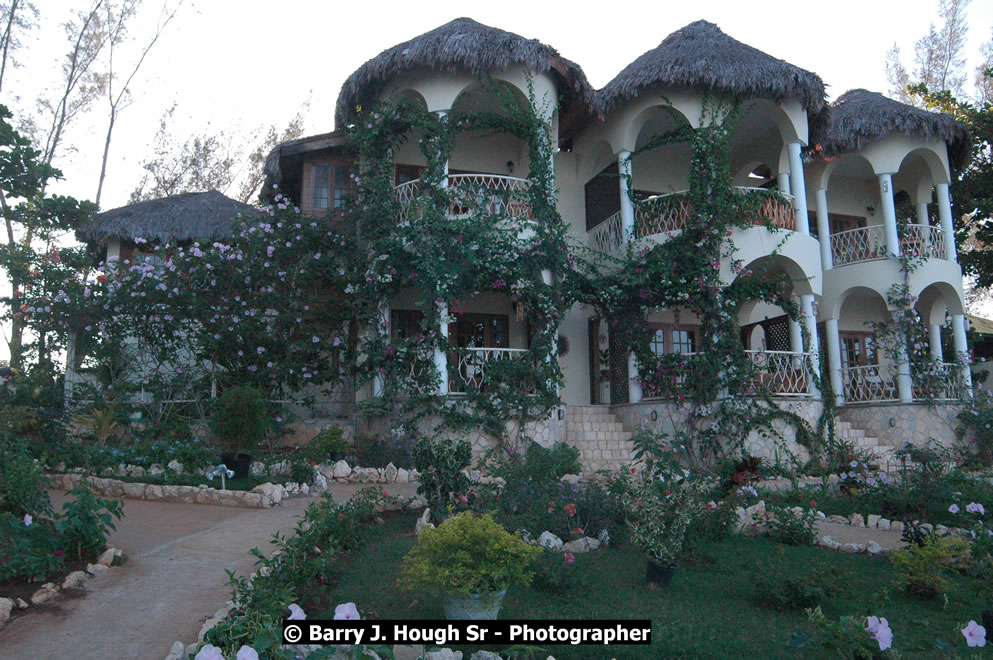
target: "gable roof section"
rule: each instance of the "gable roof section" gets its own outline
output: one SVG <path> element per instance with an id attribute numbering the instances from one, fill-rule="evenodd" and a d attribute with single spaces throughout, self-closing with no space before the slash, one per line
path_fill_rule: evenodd
<path id="1" fill-rule="evenodd" d="M 164 244 L 199 239 L 221 239 L 230 236 L 234 219 L 237 214 L 257 216 L 262 213 L 254 207 L 229 198 L 215 190 L 206 192 L 181 194 L 132 204 L 97 214 L 91 223 L 77 230 L 77 239 L 84 242 L 100 242 L 113 237 L 118 237 L 130 240 L 139 238 Z"/>
<path id="2" fill-rule="evenodd" d="M 484 25 L 468 18 L 458 18 L 433 30 L 388 49 L 366 62 L 345 81 L 337 100 L 335 118 L 337 128 L 342 129 L 352 117 L 356 106 L 366 104 L 373 100 L 392 79 L 407 72 L 422 68 L 449 73 L 464 70 L 479 76 L 508 69 L 511 65 L 522 65 L 535 72 L 552 72 L 558 80 L 561 99 L 560 115 L 591 112 L 594 107 L 595 94 L 580 66 L 560 56 L 556 50 L 538 41 Z"/>
<path id="3" fill-rule="evenodd" d="M 824 104 L 825 86 L 819 76 L 769 55 L 730 37 L 713 24 L 700 19 L 666 37 L 658 47 L 645 53 L 626 67 L 598 93 L 598 110 L 605 114 L 625 101 L 637 97 L 642 90 L 656 85 L 709 88 L 741 97 L 765 98 L 777 101 L 796 100 L 812 115 L 820 111 Z"/>

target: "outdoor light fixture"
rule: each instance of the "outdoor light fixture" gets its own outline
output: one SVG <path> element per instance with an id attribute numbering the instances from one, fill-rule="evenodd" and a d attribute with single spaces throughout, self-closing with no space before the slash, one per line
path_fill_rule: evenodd
<path id="1" fill-rule="evenodd" d="M 896 425 L 896 421 L 895 417 L 891 417 L 888 422 L 890 427 L 895 427 Z"/>
<path id="2" fill-rule="evenodd" d="M 514 169 L 514 165 L 513 161 L 508 160 L 506 164 L 507 169 L 508 173 L 513 173 Z"/>
<path id="3" fill-rule="evenodd" d="M 563 420 L 565 415 L 564 413 L 564 409 L 560 408 L 559 407 L 557 414 L 557 416 L 559 420 Z"/>
<path id="4" fill-rule="evenodd" d="M 650 415 L 652 422 L 657 421 L 658 417 L 658 413 L 656 410 L 652 410 Z"/>

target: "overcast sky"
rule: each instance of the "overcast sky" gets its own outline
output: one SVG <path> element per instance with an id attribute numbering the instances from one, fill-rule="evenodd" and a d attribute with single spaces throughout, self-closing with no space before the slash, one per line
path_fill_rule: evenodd
<path id="1" fill-rule="evenodd" d="M 102 204 L 104 209 L 123 205 L 141 177 L 140 163 L 146 158 L 162 112 L 175 101 L 176 132 L 182 135 L 224 129 L 251 151 L 261 136 L 254 130 L 274 123 L 281 127 L 310 100 L 304 119 L 307 135 L 333 130 L 333 108 L 342 82 L 357 67 L 383 50 L 461 16 L 544 42 L 581 66 L 595 88 L 600 88 L 629 63 L 658 44 L 666 35 L 700 18 L 713 22 L 732 37 L 822 76 L 831 100 L 852 87 L 888 92 L 884 66 L 886 52 L 897 41 L 910 69 L 913 44 L 937 18 L 937 0 L 836 0 L 825 3 L 754 3 L 714 0 L 702 4 L 653 0 L 582 4 L 508 0 L 482 3 L 394 2 L 320 2 L 316 0 L 187 0 L 134 81 L 135 101 L 120 117 L 115 133 Z M 66 42 L 60 26 L 72 8 L 90 4 L 89 0 L 34 0 L 41 13 L 40 27 L 30 33 L 17 57 L 23 66 L 7 75 L 1 101 L 23 114 L 44 86 L 56 84 Z M 92 200 L 96 190 L 105 124 L 104 101 L 73 126 L 66 137 L 74 152 L 64 152 L 56 163 L 66 178 L 50 190 Z M 968 10 L 970 31 L 967 55 L 970 75 L 980 60 L 980 45 L 993 38 L 993 0 L 973 0 Z M 157 18 L 161 0 L 146 0 L 131 33 L 142 42 Z M 0 340 L 0 358 L 6 357 L 7 346 Z"/>

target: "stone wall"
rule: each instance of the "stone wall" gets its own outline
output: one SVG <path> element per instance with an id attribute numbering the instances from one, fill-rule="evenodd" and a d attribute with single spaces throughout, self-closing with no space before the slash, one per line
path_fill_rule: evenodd
<path id="1" fill-rule="evenodd" d="M 611 408 L 615 415 L 623 424 L 625 429 L 631 431 L 646 428 L 673 435 L 675 423 L 683 423 L 685 416 L 678 404 L 671 401 L 650 401 L 634 404 L 623 404 Z M 789 454 L 794 454 L 799 461 L 804 462 L 810 458 L 806 448 L 796 442 L 794 428 L 785 421 L 775 421 L 772 426 L 766 433 L 752 432 L 745 442 L 745 451 L 755 456 L 761 457 L 770 463 L 789 463 Z M 798 399 L 781 399 L 776 401 L 781 409 L 798 415 L 812 425 L 816 425 L 817 421 L 823 410 L 820 400 Z M 651 419 L 654 412 L 656 419 Z"/>
<path id="2" fill-rule="evenodd" d="M 881 444 L 897 447 L 901 447 L 907 442 L 917 445 L 925 445 L 931 438 L 950 448 L 955 441 L 956 416 L 962 408 L 961 404 L 945 404 L 930 406 L 924 403 L 905 404 L 895 403 L 877 403 L 869 405 L 848 405 L 838 409 L 838 419 L 849 422 L 856 428 L 864 430 L 868 436 L 876 437 Z"/>

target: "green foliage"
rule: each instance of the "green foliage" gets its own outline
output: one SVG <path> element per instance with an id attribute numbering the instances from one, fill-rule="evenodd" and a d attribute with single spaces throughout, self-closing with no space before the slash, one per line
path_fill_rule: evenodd
<path id="1" fill-rule="evenodd" d="M 306 453 L 310 459 L 318 463 L 325 463 L 334 462 L 343 458 L 345 453 L 349 452 L 352 448 L 343 438 L 344 431 L 340 425 L 335 424 L 324 429 L 319 433 L 307 444 Z"/>
<path id="2" fill-rule="evenodd" d="M 462 513 L 447 520 L 437 527 L 423 531 L 417 543 L 404 558 L 402 584 L 408 588 L 437 588 L 453 594 L 482 594 L 500 591 L 513 584 L 529 584 L 533 574 L 530 568 L 531 561 L 542 552 L 541 548 L 530 546 L 506 531 L 490 515 L 476 516 L 470 513 Z"/>
<path id="3" fill-rule="evenodd" d="M 757 564 L 754 571 L 755 583 L 754 599 L 759 605 L 781 610 L 803 610 L 821 605 L 825 598 L 839 594 L 846 579 L 845 573 L 837 567 L 822 562 L 799 573 L 793 573 L 787 567 L 784 561 L 784 552 L 781 545 L 774 558 L 766 562 Z"/>
<path id="4" fill-rule="evenodd" d="M 535 557 L 532 566 L 534 574 L 532 586 L 541 591 L 558 594 L 562 594 L 583 587 L 585 580 L 585 572 L 576 564 L 583 561 L 583 554 L 572 556 L 570 561 L 570 555 L 545 549 Z"/>
<path id="5" fill-rule="evenodd" d="M 59 538 L 51 521 L 46 519 L 38 519 L 29 526 L 25 525 L 22 517 L 4 512 L 0 514 L 0 582 L 17 579 L 25 579 L 30 582 L 42 581 L 64 565 L 64 552 L 60 549 Z"/>
<path id="6" fill-rule="evenodd" d="M 969 405 L 963 408 L 959 414 L 957 420 L 956 435 L 960 441 L 964 441 L 971 445 L 970 449 L 976 453 L 985 464 L 993 463 L 993 397 L 987 392 L 978 391 Z"/>
<path id="7" fill-rule="evenodd" d="M 840 616 L 836 622 L 825 617 L 820 606 L 807 610 L 808 620 L 813 630 L 812 636 L 802 631 L 794 631 L 788 642 L 789 647 L 795 649 L 819 647 L 830 651 L 833 657 L 854 658 L 861 660 L 879 657 L 880 653 L 879 643 L 866 631 L 866 617 Z"/>
<path id="8" fill-rule="evenodd" d="M 409 469 L 414 466 L 413 459 L 413 440 L 409 435 L 401 434 L 396 434 L 386 438 L 380 437 L 361 437 L 356 441 L 355 454 L 359 465 L 371 467 L 385 467 L 392 462 L 395 467 Z"/>
<path id="9" fill-rule="evenodd" d="M 423 438 L 417 441 L 413 448 L 413 463 L 419 474 L 419 483 L 417 492 L 426 498 L 435 517 L 442 515 L 454 498 L 467 492 L 470 484 L 468 478 L 463 471 L 469 466 L 471 459 L 471 446 L 468 441 L 462 440 L 456 441 L 448 437 L 433 439 Z"/>
<path id="10" fill-rule="evenodd" d="M 73 498 L 63 504 L 63 513 L 56 518 L 55 526 L 66 552 L 78 559 L 91 555 L 102 549 L 106 542 L 108 531 L 117 529 L 111 518 L 116 517 L 119 521 L 123 516 L 123 502 L 119 500 L 110 500 L 96 497 L 90 489 L 83 484 L 67 492 Z"/>
<path id="11" fill-rule="evenodd" d="M 234 451 L 251 450 L 265 435 L 267 416 L 267 407 L 260 391 L 254 388 L 242 386 L 227 390 L 218 398 L 211 415 L 210 424 L 211 430 L 223 443 Z"/>
<path id="12" fill-rule="evenodd" d="M 21 446 L 4 443 L 0 443 L 0 512 L 7 512 L 19 517 L 25 514 L 37 515 L 51 512 L 51 506 L 47 491 L 47 481 L 40 467 Z"/>
<path id="13" fill-rule="evenodd" d="M 699 513 L 702 507 L 699 493 L 690 485 L 664 484 L 655 479 L 639 485 L 623 498 L 627 509 L 631 540 L 651 560 L 662 565 L 675 566 L 682 551 L 686 533 L 692 521 Z"/>
<path id="14" fill-rule="evenodd" d="M 925 598 L 935 598 L 948 590 L 950 584 L 944 574 L 948 564 L 965 557 L 969 552 L 968 546 L 962 539 L 930 535 L 920 544 L 912 544 L 888 554 L 898 574 L 898 584 L 912 594 Z"/>
<path id="15" fill-rule="evenodd" d="M 791 545 L 810 545 L 816 542 L 817 536 L 817 511 L 813 509 L 805 509 L 801 512 L 796 512 L 791 508 L 771 506 L 767 506 L 767 511 L 773 514 L 773 518 L 766 523 L 772 537 L 778 541 Z"/>

